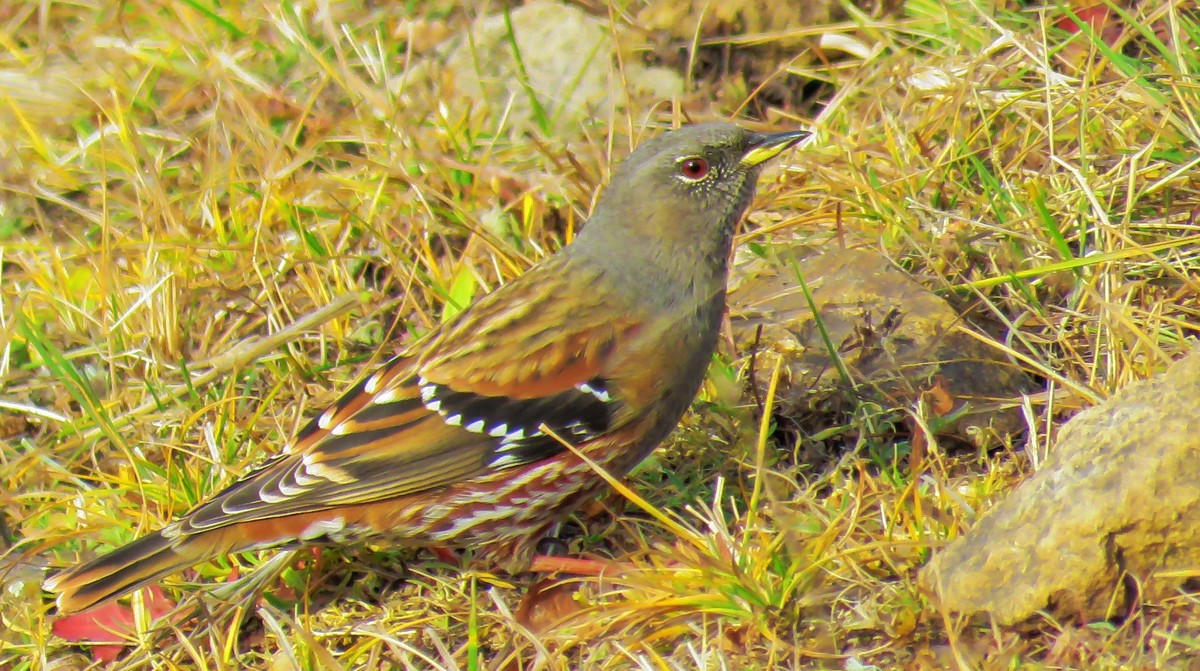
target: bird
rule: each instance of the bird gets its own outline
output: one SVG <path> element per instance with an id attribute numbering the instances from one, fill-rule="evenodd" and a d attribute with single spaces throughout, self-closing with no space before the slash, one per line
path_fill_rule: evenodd
<path id="1" fill-rule="evenodd" d="M 204 561 L 243 551 L 370 540 L 402 546 L 472 549 L 472 560 L 516 575 L 530 566 L 538 542 L 568 515 L 608 486 L 597 466 L 620 478 L 646 457 L 672 432 L 700 389 L 717 345 L 735 229 L 752 200 L 763 164 L 810 135 L 802 130 L 762 134 L 725 121 L 681 126 L 643 142 L 615 167 L 586 222 L 569 244 L 479 300 L 377 368 L 304 425 L 277 453 L 167 526 L 97 558 L 55 574 L 43 582 L 59 613 L 82 612 Z"/>

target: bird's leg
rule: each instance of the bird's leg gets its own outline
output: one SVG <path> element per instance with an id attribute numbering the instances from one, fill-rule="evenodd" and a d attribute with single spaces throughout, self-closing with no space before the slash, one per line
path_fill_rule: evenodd
<path id="1" fill-rule="evenodd" d="M 600 577 L 606 575 L 611 576 L 620 573 L 621 567 L 619 563 L 602 560 L 552 556 L 538 554 L 533 557 L 529 571 L 536 573 L 565 573 L 584 576 Z"/>

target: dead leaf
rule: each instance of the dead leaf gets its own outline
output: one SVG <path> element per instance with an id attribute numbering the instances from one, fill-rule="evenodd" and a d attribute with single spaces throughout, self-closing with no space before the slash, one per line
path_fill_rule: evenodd
<path id="1" fill-rule="evenodd" d="M 579 581 L 565 581 L 554 579 L 544 579 L 531 586 L 522 600 L 515 614 L 515 619 L 532 633 L 539 635 L 545 634 L 583 610 L 583 603 L 575 597 L 585 584 Z"/>

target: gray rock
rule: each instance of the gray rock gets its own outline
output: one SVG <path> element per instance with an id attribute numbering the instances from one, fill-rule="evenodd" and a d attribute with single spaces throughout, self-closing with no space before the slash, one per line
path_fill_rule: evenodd
<path id="1" fill-rule="evenodd" d="M 1077 414 L 1064 427 L 1044 467 L 981 519 L 977 526 L 937 555 L 920 573 L 921 585 L 947 610 L 965 614 L 984 614 L 1003 624 L 1019 623 L 1042 609 L 1087 620 L 1113 617 L 1128 607 L 1134 578 L 1143 597 L 1153 600 L 1172 593 L 1195 568 L 1200 545 L 1200 351 L 1194 351 L 1156 378 L 1129 385 L 1104 403 Z"/>
<path id="2" fill-rule="evenodd" d="M 454 96 L 448 96 L 447 105 L 466 104 L 478 110 L 488 110 L 493 121 L 505 117 L 508 128 L 522 133 L 539 124 L 538 117 L 542 112 L 550 121 L 550 127 L 542 129 L 555 136 L 576 136 L 581 122 L 591 119 L 609 120 L 629 92 L 666 100 L 683 92 L 683 81 L 679 74 L 666 69 L 643 67 L 636 56 L 628 53 L 622 73 L 614 64 L 618 46 L 609 23 L 569 5 L 542 0 L 535 0 L 511 11 L 507 22 L 503 13 L 487 15 L 474 22 L 464 33 L 448 43 L 444 66 L 453 82 Z"/>

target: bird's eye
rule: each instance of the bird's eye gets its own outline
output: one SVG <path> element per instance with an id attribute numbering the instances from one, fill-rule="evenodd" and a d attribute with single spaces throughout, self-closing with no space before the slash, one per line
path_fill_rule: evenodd
<path id="1" fill-rule="evenodd" d="M 686 179 L 695 181 L 703 178 L 710 172 L 710 165 L 705 159 L 698 157 L 690 157 L 680 162 L 679 166 L 680 174 Z"/>

